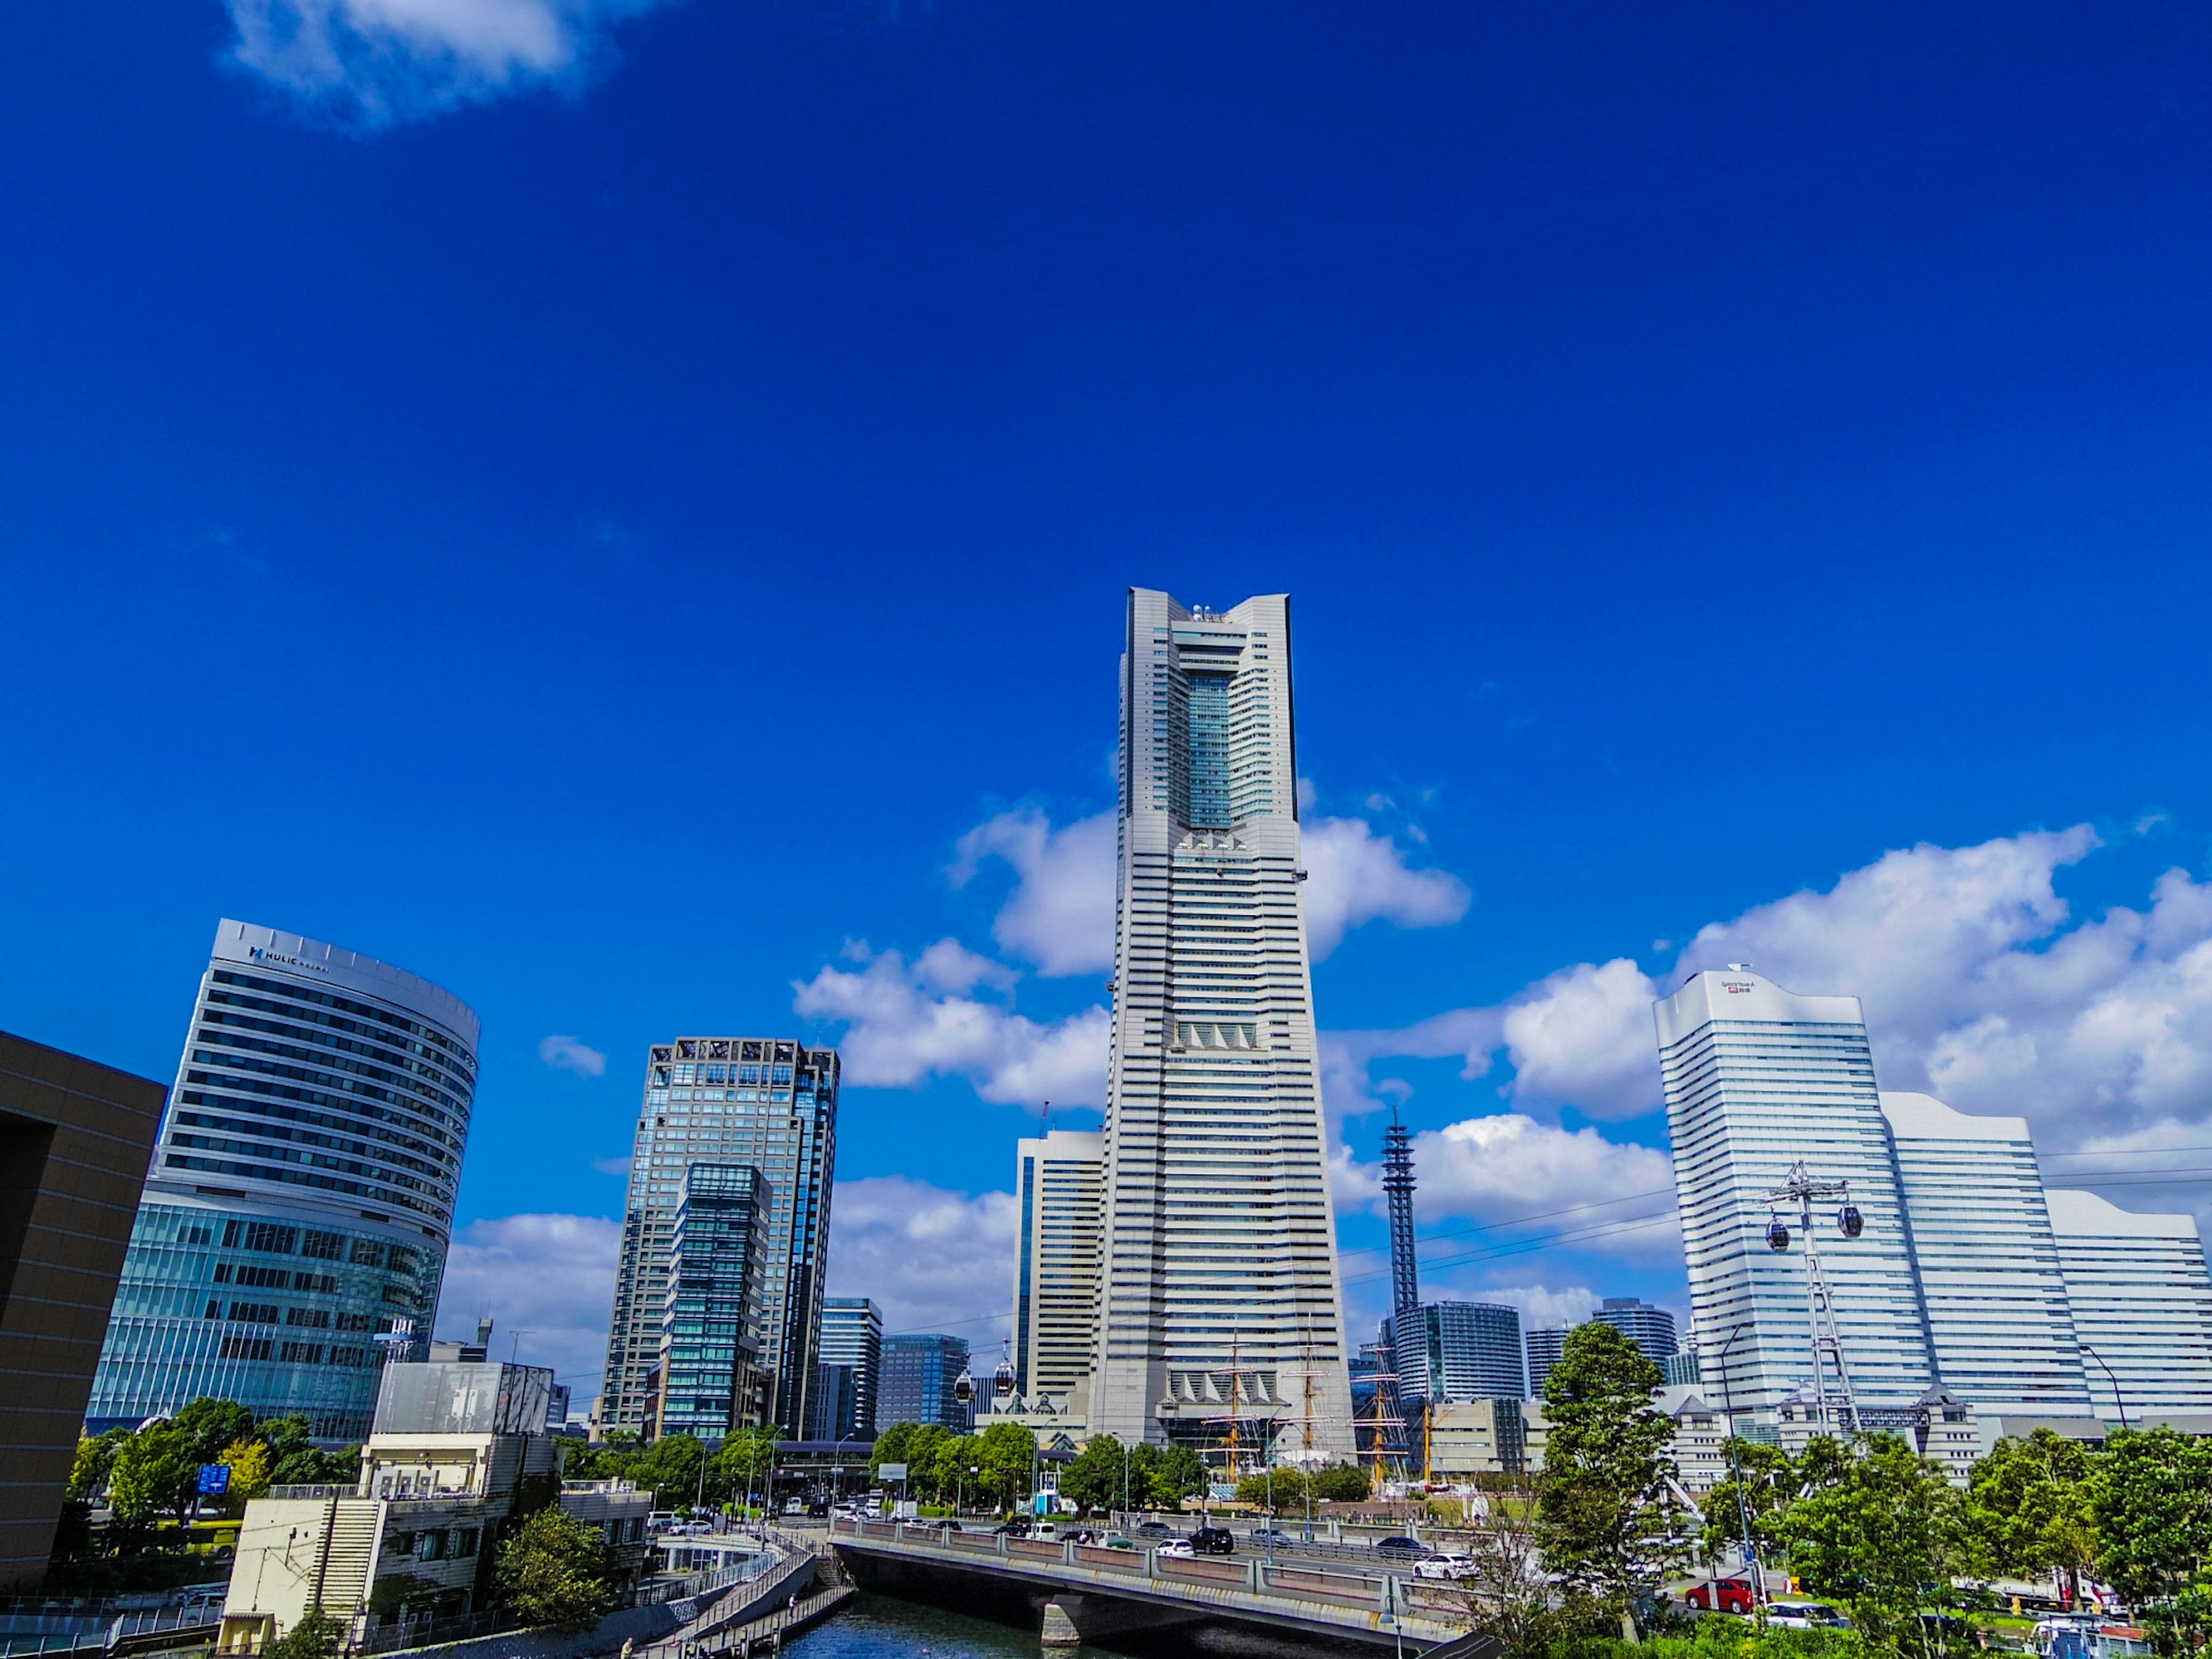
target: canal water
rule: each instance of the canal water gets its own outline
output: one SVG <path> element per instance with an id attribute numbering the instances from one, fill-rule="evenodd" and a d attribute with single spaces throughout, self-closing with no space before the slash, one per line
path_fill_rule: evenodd
<path id="1" fill-rule="evenodd" d="M 864 1592 L 831 1619 L 792 1642 L 788 1659 L 1041 1659 L 1045 1653 L 1036 1630 Z M 1328 1643 L 1281 1643 L 1246 1629 L 1187 1630 L 1126 1638 L 1109 1647 L 1087 1644 L 1080 1649 L 1048 1650 L 1069 1659 L 1273 1659 L 1336 1654 L 1372 1656 L 1374 1650 Z"/>

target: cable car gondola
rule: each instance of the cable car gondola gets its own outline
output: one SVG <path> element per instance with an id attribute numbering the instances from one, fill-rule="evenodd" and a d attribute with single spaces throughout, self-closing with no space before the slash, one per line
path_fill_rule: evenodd
<path id="1" fill-rule="evenodd" d="M 1770 1249 L 1777 1252 L 1787 1251 L 1790 1242 L 1790 1233 L 1786 1224 L 1777 1216 L 1771 1216 L 1770 1224 L 1766 1231 L 1766 1241 Z"/>
<path id="2" fill-rule="evenodd" d="M 975 1385 L 970 1371 L 964 1367 L 954 1382 L 953 1390 L 956 1400 L 963 1406 L 973 1401 L 975 1393 Z"/>
<path id="3" fill-rule="evenodd" d="M 1837 1224 L 1841 1233 L 1847 1239 L 1856 1239 L 1862 1236 L 1864 1227 L 1863 1215 L 1856 1206 L 1846 1203 L 1838 1213 Z"/>

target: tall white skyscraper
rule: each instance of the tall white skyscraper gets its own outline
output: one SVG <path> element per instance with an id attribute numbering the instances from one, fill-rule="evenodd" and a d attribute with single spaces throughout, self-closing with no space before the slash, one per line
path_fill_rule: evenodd
<path id="1" fill-rule="evenodd" d="M 2212 1283 L 2193 1218 L 2131 1214 L 2086 1191 L 2045 1190 L 2024 1120 L 1964 1115 L 1926 1094 L 1875 1091 L 1872 1056 L 1855 998 L 1795 996 L 1741 969 L 1698 974 L 1656 1009 L 1701 1372 L 1706 1385 L 1725 1383 L 1736 1407 L 1764 1417 L 1813 1379 L 1808 1278 L 1800 1215 L 1765 1201 L 1795 1159 L 1817 1181 L 1847 1180 L 1864 1230 L 1850 1237 L 1828 1200 L 1813 1218 L 1855 1398 L 1861 1407 L 1902 1408 L 1937 1387 L 1992 1418 L 2145 1418 L 2212 1411 Z M 1790 1231 L 1787 1249 L 1770 1249 L 1766 1232 L 1777 1219 Z"/>
<path id="2" fill-rule="evenodd" d="M 2067 1285 L 2028 1127 L 2022 1118 L 1967 1115 L 1925 1094 L 1883 1091 L 1880 1097 L 1905 1207 L 1911 1251 L 1941 1383 L 1985 1411 L 2070 1417 L 2088 1416 L 2090 1405 Z"/>
<path id="3" fill-rule="evenodd" d="M 1716 1388 L 1723 1368 L 1735 1410 L 1768 1411 L 1815 1373 L 1802 1239 L 1779 1254 L 1768 1247 L 1769 1194 L 1802 1158 L 1816 1179 L 1845 1182 L 1865 1220 L 1861 1237 L 1845 1239 L 1827 1214 L 1816 1216 L 1819 1253 L 1832 1290 L 1853 1393 L 1863 1403 L 1910 1404 L 1935 1380 L 1867 1032 L 1856 998 L 1793 995 L 1750 971 L 1700 972 L 1654 1007 L 1695 1328 Z"/>
<path id="4" fill-rule="evenodd" d="M 1182 607 L 1162 592 L 1131 589 L 1121 670 L 1121 793 L 1114 1018 L 1106 1118 L 1103 1291 L 1089 1425 L 1124 1439 L 1218 1444 L 1235 1416 L 1246 1445 L 1276 1426 L 1284 1456 L 1350 1454 L 1352 1413 L 1303 911 L 1287 597 L 1255 597 L 1224 613 Z"/>
<path id="5" fill-rule="evenodd" d="M 1060 1410 L 1091 1375 L 1098 1317 L 1103 1207 L 1103 1139 L 1097 1133 L 1060 1130 L 1018 1142 L 1017 1196 L 1020 1216 L 1016 1269 L 1012 1348 L 1017 1393 L 1024 1398 L 1043 1395 Z"/>
<path id="6" fill-rule="evenodd" d="M 2051 1188 L 2046 1196 L 2059 1258 L 2069 1287 L 2075 1330 L 2084 1349 L 2086 1382 L 2100 1418 L 2137 1424 L 2152 1413 L 2212 1413 L 2212 1286 L 2197 1224 L 2190 1214 L 2139 1214 L 2122 1210 L 2093 1192 Z"/>

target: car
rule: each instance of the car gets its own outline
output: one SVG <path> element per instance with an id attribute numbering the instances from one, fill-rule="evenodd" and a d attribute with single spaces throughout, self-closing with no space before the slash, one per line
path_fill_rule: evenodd
<path id="1" fill-rule="evenodd" d="M 1053 1541 L 1060 1539 L 1059 1528 L 1054 1522 L 1047 1520 L 1036 1522 L 1026 1535 L 1040 1540 Z"/>
<path id="2" fill-rule="evenodd" d="M 1237 1545 L 1234 1534 L 1224 1527 L 1202 1526 L 1189 1534 L 1188 1541 L 1195 1553 L 1211 1556 L 1224 1556 L 1233 1554 Z"/>
<path id="3" fill-rule="evenodd" d="M 1154 1553 L 1158 1557 L 1178 1559 L 1194 1559 L 1197 1553 L 1188 1540 L 1181 1538 L 1171 1538 L 1158 1546 Z"/>
<path id="4" fill-rule="evenodd" d="M 1850 1628 L 1851 1621 L 1847 1616 L 1832 1606 L 1815 1602 L 1777 1602 L 1770 1604 L 1767 1614 L 1768 1622 L 1774 1626 L 1793 1629 Z"/>
<path id="5" fill-rule="evenodd" d="M 1167 1538 L 1173 1535 L 1173 1528 L 1167 1523 L 1156 1520 L 1148 1520 L 1139 1526 L 1136 1529 L 1137 1535 L 1150 1539 Z"/>
<path id="6" fill-rule="evenodd" d="M 1026 1538 L 1031 1535 L 1031 1524 L 1027 1519 L 1017 1517 L 1000 1523 L 993 1528 L 993 1535 L 1004 1535 L 1012 1537 Z"/>
<path id="7" fill-rule="evenodd" d="M 1747 1578 L 1717 1577 L 1692 1585 L 1683 1595 L 1686 1607 L 1700 1612 L 1717 1611 L 1741 1616 L 1750 1616 L 1756 1606 L 1755 1589 Z"/>
<path id="8" fill-rule="evenodd" d="M 1126 1551 L 1133 1551 L 1137 1547 L 1130 1538 L 1120 1533 L 1107 1533 L 1099 1540 L 1099 1547 L 1109 1549 Z"/>
<path id="9" fill-rule="evenodd" d="M 1476 1570 L 1476 1565 L 1469 1555 L 1457 1552 L 1438 1552 L 1414 1563 L 1415 1577 L 1425 1579 L 1455 1581 L 1473 1577 Z"/>
<path id="10" fill-rule="evenodd" d="M 1273 1527 L 1255 1528 L 1248 1535 L 1249 1541 L 1256 1546 L 1286 1546 L 1295 1541 L 1289 1534 Z"/>
<path id="11" fill-rule="evenodd" d="M 1393 1559 L 1415 1561 L 1425 1559 L 1433 1553 L 1416 1539 L 1407 1535 L 1392 1535 L 1378 1540 L 1372 1546 L 1376 1553 Z"/>
<path id="12" fill-rule="evenodd" d="M 787 1499 L 781 1512 L 787 1516 L 799 1516 L 804 1515 L 805 1507 L 802 1501 L 797 1498 Z"/>

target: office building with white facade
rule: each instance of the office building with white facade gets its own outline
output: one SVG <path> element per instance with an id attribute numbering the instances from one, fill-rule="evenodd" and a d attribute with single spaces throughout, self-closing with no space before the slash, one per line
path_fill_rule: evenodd
<path id="1" fill-rule="evenodd" d="M 1103 1146 L 1099 1133 L 1063 1130 L 1018 1141 L 1015 1188 L 1018 1211 L 1012 1351 L 1018 1394 L 1026 1398 L 1041 1395 L 1062 1404 L 1085 1387 L 1092 1370 L 1098 1319 L 1103 1209 Z"/>
<path id="2" fill-rule="evenodd" d="M 1591 1316 L 1594 1321 L 1612 1325 L 1630 1339 L 1646 1357 L 1662 1367 L 1678 1352 L 1679 1342 L 1674 1316 L 1664 1310 L 1635 1297 L 1606 1297 Z"/>
<path id="3" fill-rule="evenodd" d="M 223 920 L 204 974 L 131 1237 L 86 1415 L 94 1430 L 170 1413 L 203 1395 L 234 1400 L 262 1417 L 303 1414 L 319 1439 L 357 1440 L 370 1430 L 383 1348 L 416 1357 L 426 1352 L 442 1280 L 477 1079 L 477 1018 L 458 997 L 413 975 L 348 950 L 248 923 Z"/>
<path id="4" fill-rule="evenodd" d="M 1726 1389 L 1736 1411 L 1771 1415 L 1785 1395 L 1815 1374 L 1802 1239 L 1780 1253 L 1768 1248 L 1769 1224 L 1779 1218 L 1795 1233 L 1798 1220 L 1768 1199 L 1800 1159 L 1821 1180 L 1845 1182 L 1864 1219 L 1860 1237 L 1847 1239 L 1821 1215 L 1817 1248 L 1833 1293 L 1852 1393 L 1863 1401 L 1913 1402 L 1929 1388 L 1934 1374 L 1866 1029 L 1856 998 L 1793 995 L 1747 969 L 1698 972 L 1655 1011 L 1692 1313 L 1709 1389 Z M 1724 1360 L 1718 1351 L 1736 1333 Z"/>
<path id="5" fill-rule="evenodd" d="M 1525 1335 L 1524 1344 L 1529 1399 L 1540 1399 L 1550 1372 L 1561 1360 L 1567 1333 L 1565 1326 L 1528 1329 Z"/>
<path id="6" fill-rule="evenodd" d="M 2212 1413 L 2212 1285 L 2193 1217 L 2134 1215 L 2089 1193 L 2045 1188 L 2024 1120 L 1965 1115 L 1924 1094 L 1875 1091 L 1872 1054 L 1855 998 L 1795 996 L 1743 968 L 1695 975 L 1656 1012 L 1704 1389 L 1789 1438 L 1820 1431 L 1802 1212 L 1768 1199 L 1798 1159 L 1815 1181 L 1845 1181 L 1862 1228 L 1845 1227 L 1842 1194 L 1826 1198 L 1813 1218 L 1814 1238 L 1831 1288 L 1851 1395 L 1869 1426 L 1908 1425 L 1953 1464 L 2006 1424 Z M 1842 1380 L 1825 1360 L 1817 1387 L 1833 1400 Z"/>
<path id="7" fill-rule="evenodd" d="M 1121 676 L 1120 803 L 1113 1021 L 1104 1132 L 1103 1279 L 1088 1426 L 1129 1440 L 1218 1444 L 1233 1415 L 1245 1444 L 1273 1431 L 1279 1455 L 1297 1461 L 1352 1452 L 1352 1413 L 1305 929 L 1287 598 L 1255 597 L 1224 612 L 1184 608 L 1163 592 L 1131 590 Z"/>
<path id="8" fill-rule="evenodd" d="M 878 1431 L 877 1417 L 884 1336 L 882 1314 L 871 1299 L 864 1297 L 824 1297 L 820 1322 L 817 1368 L 820 1397 L 807 1437 L 818 1440 L 872 1439 Z"/>
<path id="9" fill-rule="evenodd" d="M 2083 1360 L 2084 1381 L 2101 1419 L 2137 1425 L 2154 1415 L 2212 1413 L 2212 1290 L 2197 1221 L 2189 1214 L 2140 1214 L 2123 1210 L 2093 1192 L 2052 1188 L 2046 1194 L 2049 1215 Z"/>
<path id="10" fill-rule="evenodd" d="M 2025 1119 L 1964 1115 L 1926 1094 L 1885 1091 L 1880 1097 L 1906 1218 L 1907 1238 L 1932 1350 L 1932 1379 L 1987 1413 L 2087 1417 L 2091 1406 L 2071 1302 L 2035 1153 Z"/>
<path id="11" fill-rule="evenodd" d="M 817 1351 L 835 1158 L 839 1064 L 836 1051 L 775 1038 L 700 1037 L 650 1047 L 634 1148 L 599 1416 L 602 1429 L 641 1432 L 653 1413 L 672 1242 L 688 1166 L 699 1162 L 748 1167 L 757 1171 L 770 1196 L 760 1276 L 758 1363 L 773 1381 L 767 1418 L 786 1438 L 804 1438 L 817 1377 Z"/>

